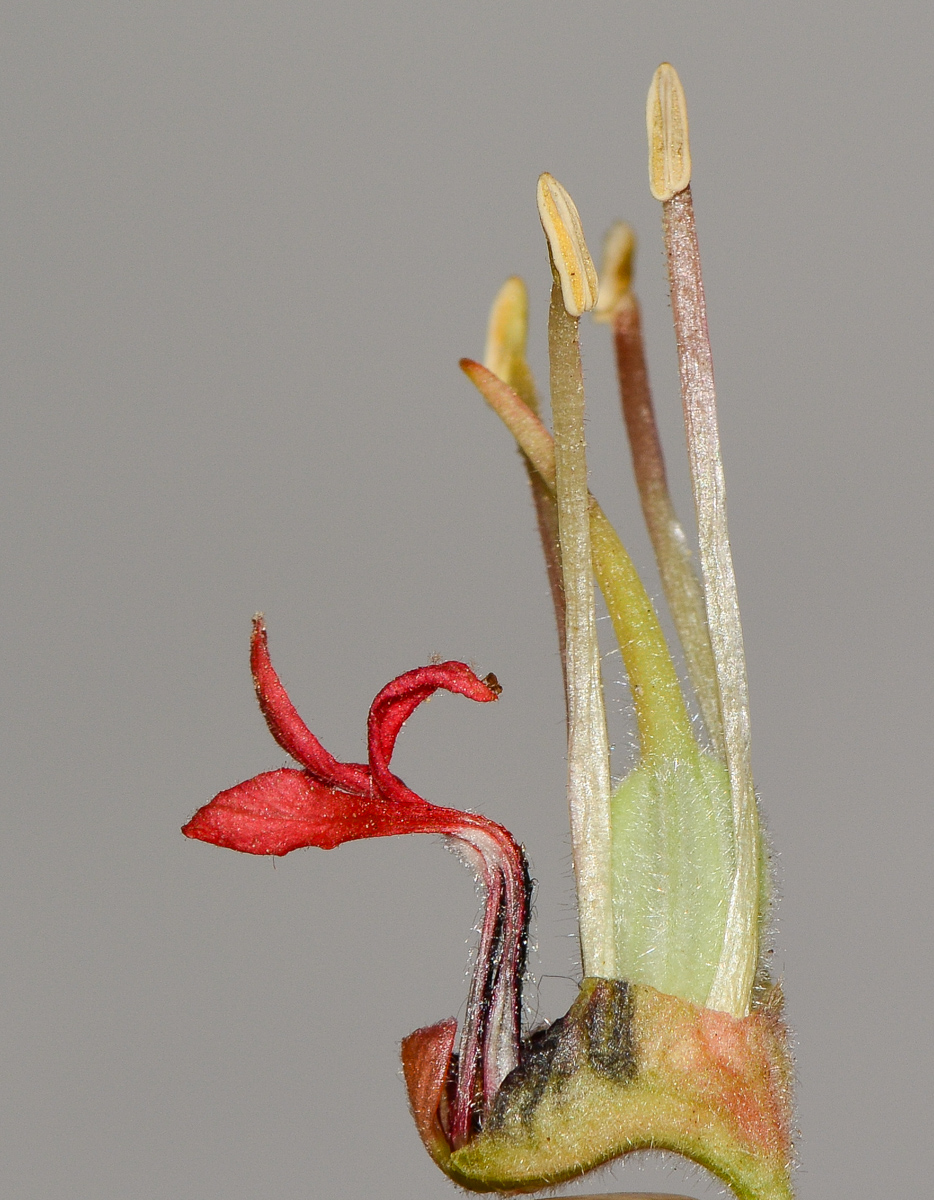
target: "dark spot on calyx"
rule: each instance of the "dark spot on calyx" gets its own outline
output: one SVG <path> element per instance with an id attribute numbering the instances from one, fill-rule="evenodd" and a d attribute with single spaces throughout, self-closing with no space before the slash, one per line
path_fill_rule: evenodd
<path id="1" fill-rule="evenodd" d="M 633 1003 L 629 985 L 623 980 L 588 979 L 583 982 L 579 996 L 567 1015 L 524 1039 L 520 1048 L 520 1062 L 501 1085 L 486 1125 L 491 1131 L 518 1120 L 525 1124 L 530 1122 L 548 1087 L 559 1089 L 570 1078 L 585 1067 L 606 1078 L 622 1084 L 632 1080 L 637 1072 L 632 1033 Z"/>
<path id="2" fill-rule="evenodd" d="M 583 1015 L 583 1022 L 587 1030 L 589 1062 L 594 1071 L 618 1082 L 630 1081 L 637 1071 L 632 1039 L 633 1004 L 629 986 L 625 981 L 593 980 L 594 987 Z"/>

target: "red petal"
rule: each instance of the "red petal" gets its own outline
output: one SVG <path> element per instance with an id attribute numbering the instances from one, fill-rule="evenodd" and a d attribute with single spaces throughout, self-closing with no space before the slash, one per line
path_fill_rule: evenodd
<path id="1" fill-rule="evenodd" d="M 501 689 L 494 675 L 482 680 L 462 662 L 450 661 L 412 670 L 395 679 L 380 691 L 372 703 L 368 721 L 369 755 L 372 777 L 386 795 L 397 801 L 410 802 L 420 799 L 390 773 L 389 764 L 399 731 L 414 710 L 437 690 L 442 689 L 465 696 L 479 702 L 496 701 Z"/>
<path id="2" fill-rule="evenodd" d="M 275 771 L 263 773 L 217 795 L 210 803 L 200 809 L 182 830 L 187 836 L 232 849 L 255 854 L 284 855 L 295 849 L 311 846 L 330 849 L 350 840 L 413 833 L 457 834 L 464 826 L 465 814 L 421 801 L 400 807 L 380 797 L 362 797 L 321 785 L 305 772 L 285 767 Z"/>
<path id="3" fill-rule="evenodd" d="M 259 704 L 274 739 L 288 754 L 299 762 L 322 783 L 365 795 L 370 789 L 369 771 L 361 764 L 342 764 L 329 753 L 307 727 L 292 704 L 272 665 L 268 652 L 266 631 L 262 616 L 255 616 L 251 641 L 251 666 Z"/>
<path id="4" fill-rule="evenodd" d="M 457 1026 L 456 1020 L 451 1019 L 432 1026 L 417 1030 L 403 1040 L 401 1050 L 403 1070 L 411 1108 L 419 1133 L 426 1147 L 435 1159 L 447 1159 L 451 1149 L 442 1125 L 440 1108 L 450 1068 Z"/>

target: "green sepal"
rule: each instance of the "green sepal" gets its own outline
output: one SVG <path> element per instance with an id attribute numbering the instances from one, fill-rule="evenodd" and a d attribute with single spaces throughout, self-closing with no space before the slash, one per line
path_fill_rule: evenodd
<path id="1" fill-rule="evenodd" d="M 504 1082 L 481 1132 L 454 1152 L 442 1138 L 425 1139 L 431 1156 L 456 1183 L 474 1192 L 529 1192 L 557 1185 L 633 1150 L 658 1149 L 679 1153 L 713 1172 L 742 1200 L 792 1200 L 789 1087 L 791 1072 L 778 991 L 748 1017 L 738 1018 L 672 997 L 647 986 L 610 980 L 587 979 L 567 1016 L 526 1041 L 521 1065 Z"/>
<path id="2" fill-rule="evenodd" d="M 706 1003 L 721 957 L 735 867 L 735 849 L 729 777 L 723 765 L 692 743 L 684 743 L 679 755 L 644 759 L 616 788 L 611 801 L 614 918 L 618 973 L 633 983 L 643 983 L 701 1005 Z"/>

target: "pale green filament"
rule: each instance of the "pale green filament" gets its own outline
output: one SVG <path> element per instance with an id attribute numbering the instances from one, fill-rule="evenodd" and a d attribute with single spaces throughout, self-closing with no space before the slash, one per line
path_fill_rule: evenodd
<path id="1" fill-rule="evenodd" d="M 557 512 L 565 610 L 566 689 L 568 712 L 568 794 L 584 975 L 614 978 L 617 972 L 612 897 L 609 754 L 595 614 L 589 505 L 584 437 L 584 396 L 578 337 L 578 318 L 567 313 L 556 271 L 549 314 L 549 340 Z"/>

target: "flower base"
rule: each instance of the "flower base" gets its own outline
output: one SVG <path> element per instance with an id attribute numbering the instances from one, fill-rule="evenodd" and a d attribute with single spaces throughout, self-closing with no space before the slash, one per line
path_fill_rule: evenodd
<path id="1" fill-rule="evenodd" d="M 447 1089 L 454 1032 L 452 1021 L 415 1033 L 403 1043 L 403 1061 L 410 1098 L 424 1142 L 438 1165 L 458 1184 L 473 1191 L 524 1192 L 552 1186 L 634 1150 L 659 1149 L 680 1153 L 718 1175 L 741 1200 L 790 1200 L 790 1061 L 778 1004 L 763 1006 L 742 1020 L 663 994 L 650 987 L 588 978 L 568 1015 L 524 1041 L 519 1066 L 505 1079 L 482 1129 L 458 1149 L 452 1149 L 444 1131 Z"/>

